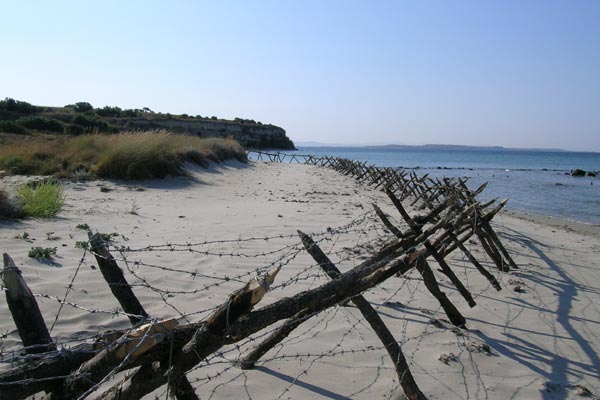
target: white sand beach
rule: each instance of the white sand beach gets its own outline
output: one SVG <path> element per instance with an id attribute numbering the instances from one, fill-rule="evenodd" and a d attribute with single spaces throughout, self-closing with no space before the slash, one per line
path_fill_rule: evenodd
<path id="1" fill-rule="evenodd" d="M 139 182 L 107 181 L 65 182 L 66 208 L 51 220 L 0 221 L 0 251 L 11 255 L 37 299 L 51 333 L 59 345 L 68 346 L 110 329 L 124 329 L 130 326 L 96 266 L 95 258 L 75 243 L 88 241 L 86 231 L 76 227 L 85 223 L 94 231 L 113 235 L 113 253 L 144 308 L 152 318 L 178 318 L 180 323 L 199 321 L 260 270 L 283 265 L 275 283 L 256 308 L 329 281 L 302 247 L 296 230 L 310 234 L 343 272 L 357 265 L 392 237 L 371 209 L 376 202 L 400 227 L 407 229 L 386 195 L 327 168 L 305 165 L 252 162 L 214 165 L 208 170 L 192 167 L 188 177 Z M 443 289 L 467 319 L 467 330 L 453 328 L 434 297 L 427 292 L 417 271 L 391 279 L 364 294 L 378 312 L 401 345 L 420 389 L 431 399 L 575 399 L 588 393 L 600 394 L 600 227 L 592 226 L 504 211 L 491 222 L 520 269 L 501 274 L 473 239 L 467 247 L 497 277 L 503 289 L 497 292 L 457 250 L 447 259 L 473 294 L 478 306 L 470 308 L 443 274 L 437 274 Z M 401 398 L 393 363 L 355 306 L 337 306 L 312 317 L 260 360 L 255 369 L 243 371 L 235 366 L 235 361 L 261 340 L 244 340 L 237 346 L 226 346 L 187 375 L 201 399 L 348 399 Z M 13 351 L 20 349 L 20 340 L 4 300 L 0 306 L 0 347 L 4 371 Z M 27 256 L 33 246 L 58 248 L 53 262 L 41 262 Z M 2 184 L 15 184 L 17 177 L 4 177 Z M 147 398 L 166 395 L 163 387 Z M 116 383 L 119 376 L 108 379 L 103 388 Z"/>

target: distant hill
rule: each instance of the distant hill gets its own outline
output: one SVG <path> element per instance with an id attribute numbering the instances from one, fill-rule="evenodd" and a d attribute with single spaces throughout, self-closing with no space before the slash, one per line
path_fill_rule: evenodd
<path id="1" fill-rule="evenodd" d="M 565 152 L 567 150 L 551 148 L 510 148 L 499 146 L 477 146 L 459 145 L 437 144 L 413 145 L 400 145 L 396 144 L 382 145 L 353 145 L 333 144 L 314 142 L 297 142 L 297 145 L 303 147 L 344 147 L 353 148 L 376 149 L 407 150 L 455 151 L 465 150 L 472 151 L 511 151 L 556 152 Z"/>
<path id="2" fill-rule="evenodd" d="M 482 151 L 537 151 L 548 152 L 546 151 L 555 152 L 566 152 L 562 149 L 546 148 L 509 148 L 501 146 L 477 146 L 459 145 L 437 144 L 429 144 L 412 146 L 408 145 L 395 145 L 372 146 L 365 146 L 368 148 L 402 149 L 440 150 L 448 151 L 457 150 Z"/>
<path id="3" fill-rule="evenodd" d="M 175 133 L 187 134 L 204 137 L 233 137 L 246 148 L 295 150 L 293 142 L 287 136 L 285 130 L 280 127 L 247 119 L 236 118 L 232 120 L 219 119 L 215 116 L 208 117 L 183 114 L 178 115 L 153 111 L 146 107 L 141 109 L 122 109 L 116 106 L 106 106 L 98 109 L 86 102 L 80 102 L 62 107 L 35 106 L 23 101 L 7 98 L 0 102 L 0 133 L 28 134 L 35 132 L 53 134 L 79 135 L 86 133 L 114 133 L 124 131 L 139 130 L 144 131 L 162 129 Z"/>

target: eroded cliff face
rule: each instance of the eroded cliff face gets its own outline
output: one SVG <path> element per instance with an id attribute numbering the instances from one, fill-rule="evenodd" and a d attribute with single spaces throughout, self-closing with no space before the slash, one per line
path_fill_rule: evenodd
<path id="1" fill-rule="evenodd" d="M 163 129 L 176 133 L 191 134 L 203 137 L 232 137 L 245 147 L 249 149 L 270 149 L 293 150 L 295 149 L 293 142 L 288 138 L 284 129 L 276 126 L 245 123 L 239 123 L 231 121 L 213 120 L 156 119 L 142 118 L 110 118 L 110 123 L 116 126 L 120 129 L 135 130 L 140 130 Z"/>

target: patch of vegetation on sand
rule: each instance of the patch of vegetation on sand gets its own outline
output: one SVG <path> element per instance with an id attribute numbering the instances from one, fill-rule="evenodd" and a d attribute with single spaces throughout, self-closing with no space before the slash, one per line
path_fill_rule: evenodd
<path id="1" fill-rule="evenodd" d="M 0 219 L 14 219 L 27 217 L 42 218 L 50 218 L 58 214 L 64 204 L 64 198 L 61 184 L 55 181 L 45 180 L 22 185 L 15 191 L 10 191 L 5 188 L 0 188 Z M 28 234 L 24 234 L 22 238 L 27 239 Z"/>
<path id="2" fill-rule="evenodd" d="M 32 184 L 22 185 L 18 190 L 18 194 L 22 201 L 22 210 L 25 216 L 37 218 L 50 218 L 58 214 L 64 204 L 64 198 L 61 186 L 58 182 L 48 181 L 49 180 Z"/>
<path id="3" fill-rule="evenodd" d="M 183 164 L 189 162 L 204 166 L 210 161 L 218 162 L 234 158 L 241 161 L 246 161 L 246 155 L 241 145 L 233 139 L 225 138 L 202 138 L 195 136 L 172 134 L 165 131 L 152 131 L 150 132 L 127 132 L 116 134 L 98 134 L 75 136 L 30 136 L 26 137 L 20 136 L 18 140 L 12 140 L 0 146 L 0 169 L 4 169 L 13 174 L 32 175 L 54 175 L 60 177 L 71 177 L 92 176 L 117 179 L 138 179 L 161 178 L 185 174 Z"/>

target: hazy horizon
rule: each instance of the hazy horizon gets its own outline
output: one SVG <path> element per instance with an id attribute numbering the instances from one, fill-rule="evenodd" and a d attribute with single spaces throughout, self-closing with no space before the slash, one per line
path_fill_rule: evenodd
<path id="1" fill-rule="evenodd" d="M 464 144 L 438 143 L 433 143 L 411 144 L 413 145 L 398 143 L 362 143 L 356 144 L 336 143 L 332 143 L 313 141 L 298 141 L 293 144 L 302 147 L 356 147 L 360 148 L 373 147 L 391 147 L 395 146 L 404 147 L 425 147 L 430 146 L 449 147 L 488 148 L 499 148 L 503 150 L 537 150 L 550 151 L 573 152 L 579 152 L 600 153 L 595 151 L 588 151 L 580 150 L 582 151 L 569 150 L 561 148 L 537 147 L 510 147 L 495 145 L 490 145 L 480 146 Z"/>
<path id="2" fill-rule="evenodd" d="M 443 2 L 273 1 L 190 2 L 88 2 L 6 3 L 0 16 L 0 41 L 4 53 L 0 69 L 0 96 L 56 107 L 86 100 L 98 108 L 107 105 L 195 115 L 253 119 L 283 127 L 293 141 L 421 145 L 427 143 L 524 148 L 546 148 L 600 152 L 600 2 L 580 0 L 570 1 Z"/>

